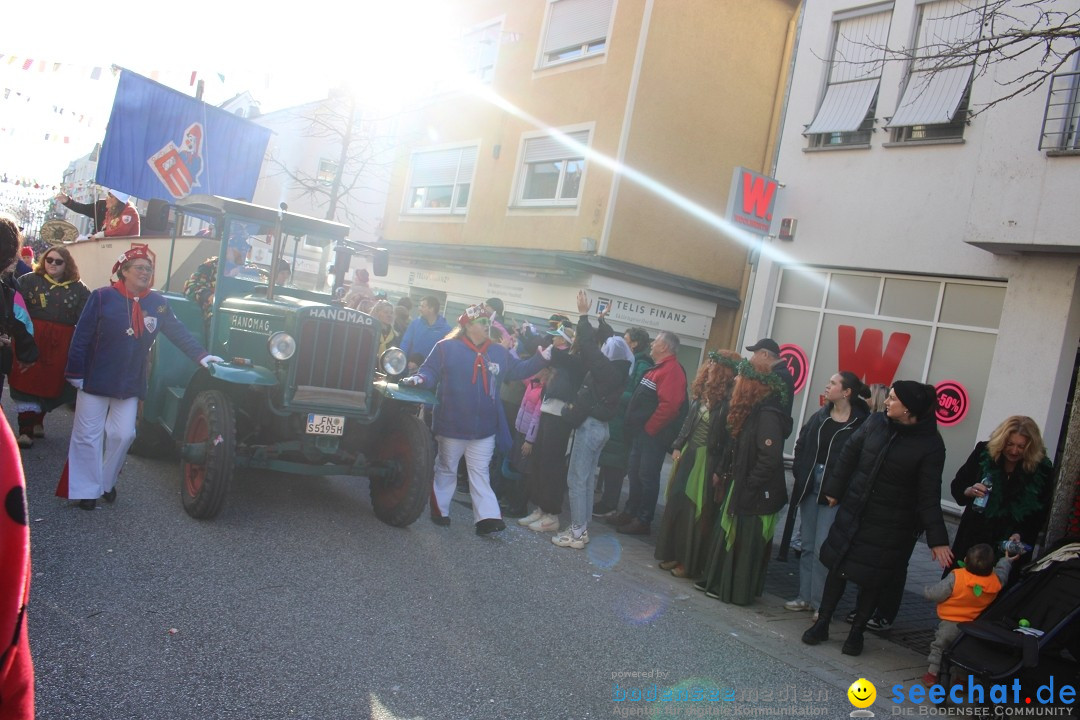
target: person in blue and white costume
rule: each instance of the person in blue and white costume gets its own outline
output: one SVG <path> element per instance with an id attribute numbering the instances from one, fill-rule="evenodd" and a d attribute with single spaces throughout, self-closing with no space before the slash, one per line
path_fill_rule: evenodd
<path id="1" fill-rule="evenodd" d="M 505 348 L 489 338 L 492 311 L 481 304 L 466 309 L 459 319 L 459 328 L 437 343 L 415 375 L 401 379 L 400 385 L 435 388 L 438 400 L 434 410 L 433 430 L 438 442 L 431 507 L 431 519 L 437 525 L 448 526 L 450 505 L 456 486 L 457 467 L 462 456 L 466 458 L 476 531 L 479 536 L 506 529 L 497 499 L 490 486 L 489 466 L 496 446 L 504 453 L 510 450 L 511 440 L 500 395 L 501 381 L 527 379 L 547 365 L 548 359 L 538 352 L 527 361 L 518 360 Z"/>
<path id="2" fill-rule="evenodd" d="M 66 467 L 56 494 L 79 502 L 79 508 L 93 510 L 100 496 L 110 503 L 115 500 L 117 478 L 134 437 L 138 403 L 145 395 L 147 384 L 148 353 L 161 332 L 193 361 L 205 367 L 223 359 L 209 354 L 174 315 L 165 297 L 153 290 L 154 256 L 145 245 L 137 245 L 122 254 L 112 269 L 116 282 L 92 292 L 78 321 L 70 347 L 65 378 L 79 390 Z"/>

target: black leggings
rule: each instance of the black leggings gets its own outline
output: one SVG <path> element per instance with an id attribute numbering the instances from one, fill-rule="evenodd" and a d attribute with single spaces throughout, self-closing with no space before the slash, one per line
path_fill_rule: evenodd
<path id="1" fill-rule="evenodd" d="M 826 578 L 819 614 L 820 619 L 828 624 L 842 597 L 848 581 L 836 570 L 830 570 Z M 864 629 L 875 610 L 881 597 L 882 587 L 867 587 L 859 586 L 856 602 L 855 615 L 852 628 Z"/>

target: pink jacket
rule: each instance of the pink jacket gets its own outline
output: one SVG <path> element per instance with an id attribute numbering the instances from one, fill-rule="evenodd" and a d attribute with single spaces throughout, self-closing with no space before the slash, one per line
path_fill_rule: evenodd
<path id="1" fill-rule="evenodd" d="M 515 423 L 515 428 L 525 436 L 525 442 L 534 443 L 540 422 L 543 385 L 534 375 L 527 382 L 526 388 Z"/>

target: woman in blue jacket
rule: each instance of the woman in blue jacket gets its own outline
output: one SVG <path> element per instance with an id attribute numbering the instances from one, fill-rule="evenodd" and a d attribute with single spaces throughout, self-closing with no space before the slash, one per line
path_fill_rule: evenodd
<path id="1" fill-rule="evenodd" d="M 451 335 L 437 343 L 415 375 L 402 379 L 401 385 L 435 387 L 438 400 L 434 410 L 433 430 L 439 445 L 434 474 L 432 521 L 441 526 L 449 525 L 450 502 L 456 487 L 456 473 L 461 457 L 465 455 L 477 535 L 484 535 L 505 529 L 498 502 L 490 486 L 489 467 L 498 437 L 502 452 L 510 450 L 510 437 L 499 392 L 501 381 L 529 378 L 548 363 L 539 352 L 527 361 L 518 360 L 505 348 L 489 339 L 491 311 L 482 305 L 473 305 L 459 317 L 459 326 Z"/>
<path id="2" fill-rule="evenodd" d="M 100 496 L 110 503 L 115 500 L 117 478 L 134 437 L 138 403 L 144 397 L 147 385 L 148 354 L 160 331 L 193 361 L 205 366 L 222 359 L 208 354 L 172 312 L 165 297 L 151 289 L 154 271 L 153 255 L 145 245 L 138 245 L 125 252 L 113 266 L 116 282 L 92 292 L 78 321 L 70 346 L 65 376 L 79 391 L 66 465 L 56 495 L 79 501 L 79 508 L 93 511 Z"/>

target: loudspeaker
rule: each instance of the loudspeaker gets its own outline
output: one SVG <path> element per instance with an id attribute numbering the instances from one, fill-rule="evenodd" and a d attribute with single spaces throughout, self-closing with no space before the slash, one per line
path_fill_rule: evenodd
<path id="1" fill-rule="evenodd" d="M 166 200 L 155 198 L 148 200 L 146 213 L 141 220 L 141 233 L 149 235 L 167 235 L 169 232 L 169 216 L 170 208 L 169 204 Z"/>

